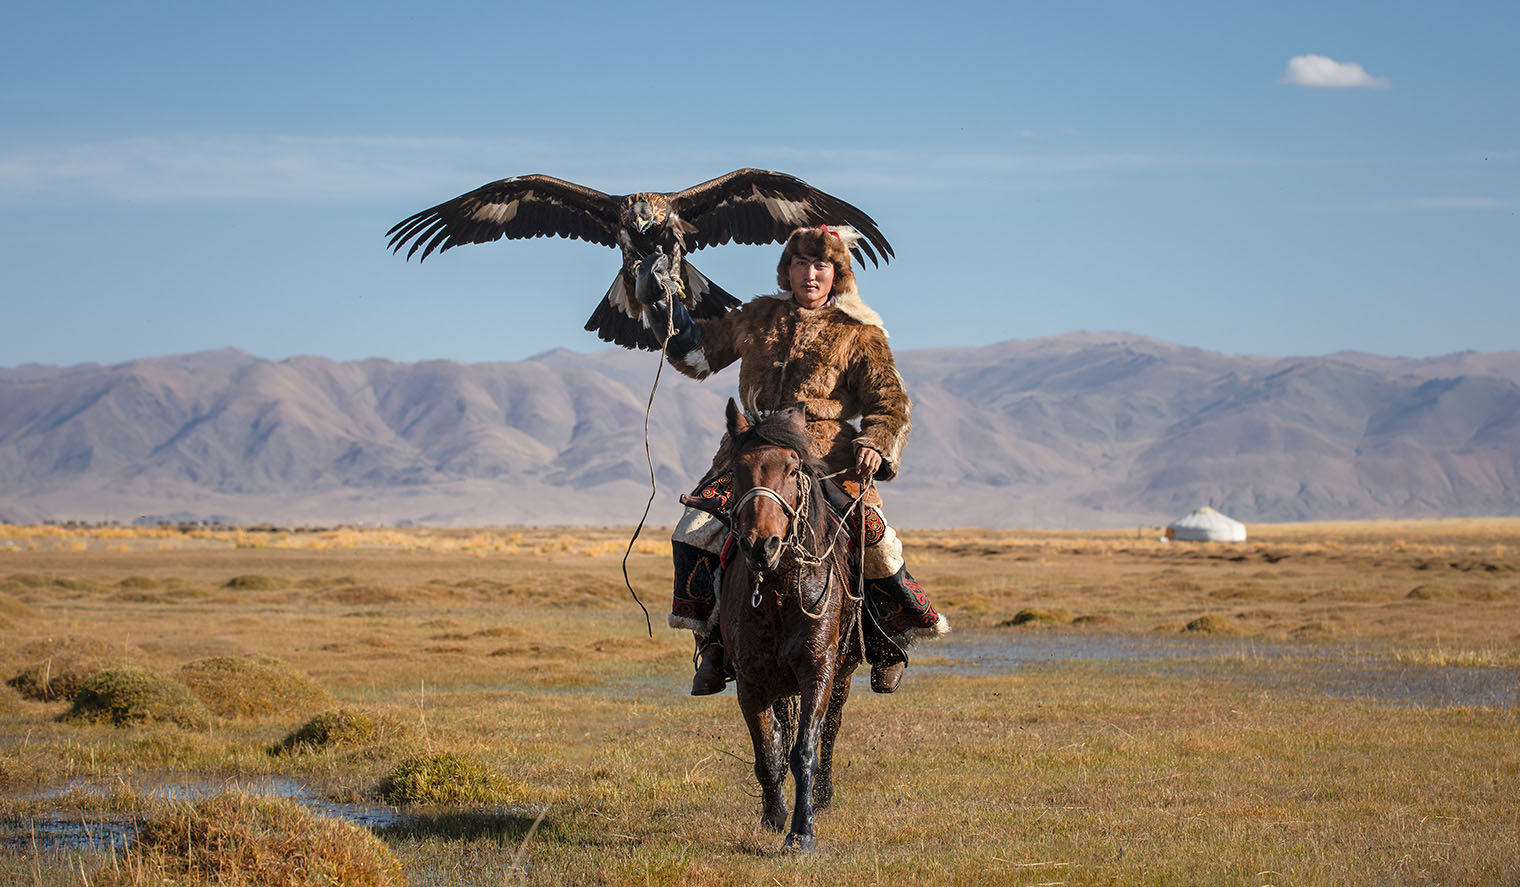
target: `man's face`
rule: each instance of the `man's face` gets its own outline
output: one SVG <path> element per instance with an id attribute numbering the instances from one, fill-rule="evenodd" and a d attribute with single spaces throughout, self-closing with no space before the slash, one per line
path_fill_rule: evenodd
<path id="1" fill-rule="evenodd" d="M 798 304 L 805 308 L 819 308 L 826 302 L 832 290 L 834 275 L 834 267 L 832 262 L 822 258 L 812 259 L 801 256 L 794 256 L 789 267 L 789 278 L 791 291 Z"/>

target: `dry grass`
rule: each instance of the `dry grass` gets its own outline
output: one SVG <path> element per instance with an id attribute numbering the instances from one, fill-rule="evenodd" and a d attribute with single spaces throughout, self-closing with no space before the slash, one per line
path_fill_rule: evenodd
<path id="1" fill-rule="evenodd" d="M 139 660 L 139 652 L 130 646 L 100 638 L 66 636 L 59 638 L 44 638 L 17 645 L 14 656 L 25 665 L 8 679 L 7 683 L 28 698 L 41 701 L 71 700 L 89 678 L 105 668 L 131 664 Z"/>
<path id="2" fill-rule="evenodd" d="M 363 828 L 315 815 L 291 801 L 256 797 L 231 791 L 203 802 L 168 804 L 150 814 L 122 861 L 104 866 L 94 880 L 95 884 L 128 887 L 168 884 L 205 884 L 220 887 L 299 887 L 303 885 L 343 885 L 349 887 L 400 887 L 406 883 L 396 856 L 380 840 Z"/>
<path id="3" fill-rule="evenodd" d="M 570 554 L 592 557 L 624 554 L 630 532 L 619 528 L 520 528 L 493 530 L 436 529 L 427 528 L 405 529 L 358 527 L 209 527 L 196 525 L 152 527 L 106 526 L 102 527 L 0 524 L 0 552 L 77 551 L 108 551 L 122 553 L 177 550 L 260 549 L 323 551 L 362 551 L 379 549 L 412 553 L 463 554 L 478 557 L 506 555 L 539 557 Z M 667 547 L 658 528 L 648 528 L 633 549 L 638 554 L 658 554 Z"/>
<path id="4" fill-rule="evenodd" d="M 262 656 L 218 656 L 194 661 L 180 668 L 178 677 L 212 712 L 223 717 L 258 718 L 279 715 L 286 718 L 319 710 L 334 701 L 329 693 L 305 674 L 274 657 Z"/>
<path id="5" fill-rule="evenodd" d="M 24 710 L 23 696 L 9 685 L 0 685 L 0 715 L 13 714 Z"/>
<path id="6" fill-rule="evenodd" d="M 61 802 L 23 799 L 49 787 L 278 776 L 297 780 L 334 799 L 374 801 L 409 758 L 450 756 L 499 781 L 489 804 L 430 810 L 382 834 L 415 884 L 1256 883 L 1520 883 L 1512 836 L 1520 831 L 1520 753 L 1514 709 L 1391 705 L 1326 694 L 1304 679 L 1368 661 L 1472 669 L 1520 666 L 1520 521 L 1256 528 L 1246 545 L 1183 545 L 1127 533 L 906 533 L 910 564 L 957 629 L 1012 648 L 1046 634 L 1180 639 L 1190 623 L 1234 625 L 1229 650 L 1184 661 L 1065 662 L 990 671 L 923 647 L 897 695 L 852 697 L 839 743 L 837 806 L 820 817 L 821 852 L 805 859 L 779 853 L 780 838 L 759 828 L 747 739 L 731 697 L 688 698 L 690 637 L 661 628 L 670 566 L 661 542 L 630 560 L 633 579 L 657 620 L 653 639 L 620 582 L 621 532 L 557 530 L 246 532 L 266 545 L 242 544 L 232 530 L 91 536 L 0 537 L 2 592 L 28 612 L 0 631 L 0 665 L 8 676 L 36 664 L 58 638 L 107 638 L 162 675 L 207 658 L 277 657 L 338 700 L 330 725 L 306 712 L 219 721 L 203 732 L 152 722 L 130 729 L 53 721 L 63 704 L 31 702 L 0 712 L 0 819 L 32 816 Z M 0 851 L 0 882 L 61 887 L 109 864 L 100 854 Z M 1253 642 L 1301 644 L 1307 655 L 1287 661 L 1241 653 Z M 67 800 L 85 816 L 110 807 L 102 793 Z M 376 729 L 348 735 L 337 710 L 361 713 Z M 268 577 L 262 588 L 227 587 L 238 576 Z"/>

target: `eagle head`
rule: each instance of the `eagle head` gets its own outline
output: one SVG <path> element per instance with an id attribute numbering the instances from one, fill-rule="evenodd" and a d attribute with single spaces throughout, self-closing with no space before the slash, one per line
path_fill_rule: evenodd
<path id="1" fill-rule="evenodd" d="M 630 196 L 624 210 L 624 225 L 643 235 L 651 227 L 664 225 L 669 213 L 669 203 L 661 194 L 639 193 Z"/>

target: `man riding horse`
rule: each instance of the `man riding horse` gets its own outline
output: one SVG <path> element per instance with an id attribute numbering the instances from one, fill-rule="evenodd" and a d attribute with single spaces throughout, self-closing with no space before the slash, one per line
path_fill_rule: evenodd
<path id="1" fill-rule="evenodd" d="M 776 271 L 781 292 L 754 299 L 720 316 L 696 320 L 661 287 L 639 286 L 638 295 L 649 307 L 644 316 L 657 335 L 672 333 L 664 350 L 672 367 L 699 380 L 739 360 L 738 396 L 750 414 L 771 412 L 800 402 L 805 404 L 810 454 L 832 472 L 857 478 L 844 484 L 851 496 L 859 495 L 864 480 L 888 481 L 897 475 L 900 455 L 910 429 L 910 401 L 895 365 L 880 316 L 862 301 L 855 286 L 849 247 L 858 236 L 851 228 L 797 228 L 788 238 Z M 676 581 L 669 626 L 693 630 L 700 659 L 691 688 L 692 696 L 723 691 L 726 681 L 723 642 L 716 628 L 716 578 L 728 529 L 709 512 L 687 507 L 672 537 Z M 886 632 L 900 646 L 948 631 L 948 625 L 904 566 L 901 542 L 883 516 L 881 498 L 869 485 L 855 519 L 864 522 L 864 567 L 866 584 Z M 728 481 L 715 467 L 727 463 L 722 445 L 714 465 L 697 489 L 697 497 L 721 500 L 729 496 Z M 903 662 L 872 668 L 871 685 L 875 692 L 893 693 L 902 677 Z"/>

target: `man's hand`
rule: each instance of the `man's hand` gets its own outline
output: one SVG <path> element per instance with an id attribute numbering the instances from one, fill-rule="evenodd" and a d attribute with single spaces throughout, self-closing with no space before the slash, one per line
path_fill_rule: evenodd
<path id="1" fill-rule="evenodd" d="M 872 448 L 860 445 L 856 446 L 856 470 L 862 480 L 874 477 L 881 466 L 883 461 L 881 454 Z"/>

